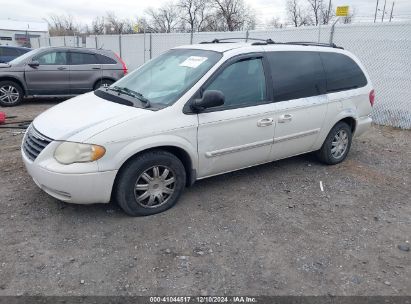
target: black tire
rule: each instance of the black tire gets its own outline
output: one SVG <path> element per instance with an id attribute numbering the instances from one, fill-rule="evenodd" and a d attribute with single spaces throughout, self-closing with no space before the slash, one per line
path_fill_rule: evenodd
<path id="1" fill-rule="evenodd" d="M 341 121 L 336 124 L 331 130 L 327 136 L 320 150 L 316 153 L 319 160 L 326 164 L 330 165 L 334 165 L 344 161 L 348 154 L 351 146 L 352 140 L 352 132 L 350 126 L 346 123 Z M 336 147 L 332 146 L 337 142 L 336 137 L 337 134 L 346 134 L 347 138 L 347 143 L 343 152 L 341 150 L 341 155 L 336 156 L 336 151 L 333 152 L 332 149 Z"/>
<path id="2" fill-rule="evenodd" d="M 23 100 L 24 92 L 20 85 L 17 83 L 13 81 L 0 81 L 0 105 L 4 107 L 8 107 L 15 106 L 19 105 L 22 101 Z M 14 94 L 16 95 L 11 96 L 10 93 Z"/>
<path id="3" fill-rule="evenodd" d="M 121 208 L 130 216 L 144 216 L 156 214 L 164 211 L 172 207 L 178 200 L 186 184 L 186 174 L 184 166 L 176 156 L 168 152 L 160 150 L 154 150 L 140 155 L 128 163 L 122 168 L 116 181 L 114 197 Z M 146 198 L 147 202 L 143 201 L 139 202 L 137 197 L 141 198 L 147 193 L 154 193 L 161 192 L 161 196 L 164 200 L 162 204 L 159 197 L 151 194 Z M 169 195 L 162 192 L 165 186 L 174 191 Z M 159 168 L 159 174 L 160 181 L 155 179 L 155 167 Z M 146 173 L 154 180 L 150 182 L 142 174 Z M 172 176 L 174 177 L 174 183 L 167 186 L 164 185 L 170 181 Z M 138 190 L 137 185 L 144 187 L 148 186 L 148 190 Z M 169 168 L 169 175 L 163 177 L 166 168 Z M 154 198 L 155 196 L 153 206 L 149 206 L 152 195 Z M 147 185 L 138 183 L 140 182 L 147 183 Z"/>
<path id="4" fill-rule="evenodd" d="M 101 87 L 107 87 L 114 83 L 114 81 L 107 79 L 104 79 L 97 81 L 95 85 L 94 86 L 93 90 L 96 90 L 100 88 Z"/>

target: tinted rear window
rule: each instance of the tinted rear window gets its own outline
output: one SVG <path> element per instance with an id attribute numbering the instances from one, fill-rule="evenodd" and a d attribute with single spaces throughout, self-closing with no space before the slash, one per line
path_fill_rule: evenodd
<path id="1" fill-rule="evenodd" d="M 274 101 L 282 101 L 307 97 L 325 94 L 326 84 L 324 70 L 318 53 L 316 52 L 293 51 L 287 52 L 270 52 L 268 55 L 272 76 L 274 92 Z"/>
<path id="2" fill-rule="evenodd" d="M 324 67 L 326 73 L 327 81 L 327 92 L 335 92 L 357 88 L 367 85 L 367 80 L 364 74 L 361 69 L 352 59 L 345 55 L 337 53 L 331 53 L 321 52 L 320 54 Z"/>
<path id="3" fill-rule="evenodd" d="M 90 53 L 82 53 L 72 52 L 71 55 L 71 64 L 74 65 L 82 65 L 95 64 L 99 64 L 95 55 Z"/>
<path id="4" fill-rule="evenodd" d="M 100 64 L 116 64 L 117 62 L 113 59 L 103 55 L 98 54 L 97 56 Z"/>

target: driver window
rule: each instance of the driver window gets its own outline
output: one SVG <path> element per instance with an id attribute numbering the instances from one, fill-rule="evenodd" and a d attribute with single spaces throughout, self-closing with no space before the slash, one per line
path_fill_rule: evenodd
<path id="1" fill-rule="evenodd" d="M 58 51 L 56 52 L 51 52 L 44 54 L 43 54 L 36 58 L 36 59 L 40 64 L 41 65 L 66 65 L 67 63 L 67 54 L 66 52 L 62 52 Z"/>
<path id="2" fill-rule="evenodd" d="M 262 59 L 260 58 L 251 58 L 253 59 L 242 60 L 232 64 L 229 66 L 214 79 L 204 90 L 219 90 L 224 94 L 225 98 L 224 107 L 233 107 L 250 104 L 259 104 L 266 100 L 266 85 Z"/>

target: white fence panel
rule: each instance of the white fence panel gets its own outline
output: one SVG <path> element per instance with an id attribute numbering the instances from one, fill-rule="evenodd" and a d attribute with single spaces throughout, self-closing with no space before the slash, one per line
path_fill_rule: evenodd
<path id="1" fill-rule="evenodd" d="M 120 41 L 119 35 L 104 35 L 102 36 L 98 36 L 97 38 L 98 44 L 98 48 L 101 48 L 111 50 L 118 54 L 120 53 L 120 44 L 119 39 Z"/>
<path id="2" fill-rule="evenodd" d="M 137 34 L 135 35 L 126 35 L 122 36 L 121 43 L 121 56 L 127 65 L 128 69 L 131 70 L 135 69 L 144 64 L 145 60 L 145 55 L 144 34 Z"/>
<path id="3" fill-rule="evenodd" d="M 410 97 L 411 79 L 411 23 L 379 23 L 381 24 L 365 25 L 358 24 L 348 25 L 340 25 L 336 27 L 334 37 L 335 44 L 342 46 L 357 56 L 364 65 L 369 73 L 373 84 L 375 88 L 376 96 L 375 104 L 372 115 L 375 122 L 379 124 L 411 129 L 411 101 Z"/>
<path id="4" fill-rule="evenodd" d="M 152 48 L 151 53 L 152 51 L 152 57 L 155 57 L 168 50 L 171 48 L 182 45 L 190 44 L 190 33 L 163 33 L 161 34 L 152 34 L 152 38 L 151 36 L 152 42 Z"/>

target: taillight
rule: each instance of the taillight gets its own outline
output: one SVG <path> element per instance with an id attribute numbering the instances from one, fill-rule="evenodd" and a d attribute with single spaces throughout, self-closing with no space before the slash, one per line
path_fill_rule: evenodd
<path id="1" fill-rule="evenodd" d="M 123 70 L 124 74 L 124 75 L 128 73 L 128 71 L 127 67 L 125 63 L 120 56 L 115 53 L 116 56 L 119 60 L 122 65 Z"/>
<path id="2" fill-rule="evenodd" d="M 374 89 L 372 89 L 369 94 L 369 100 L 372 107 L 374 105 L 375 97 L 375 93 Z"/>

